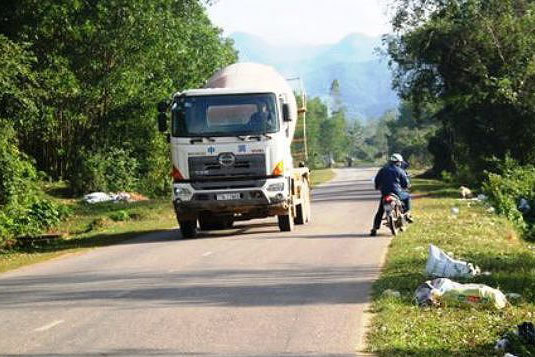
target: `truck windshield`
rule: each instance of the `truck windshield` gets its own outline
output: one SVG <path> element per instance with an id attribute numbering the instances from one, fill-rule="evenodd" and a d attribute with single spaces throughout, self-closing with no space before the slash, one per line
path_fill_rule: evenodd
<path id="1" fill-rule="evenodd" d="M 226 95 L 179 97 L 172 107 L 172 134 L 176 137 L 234 136 L 273 133 L 279 131 L 279 122 L 276 107 L 276 96 L 272 94 L 252 94 L 250 95 Z"/>

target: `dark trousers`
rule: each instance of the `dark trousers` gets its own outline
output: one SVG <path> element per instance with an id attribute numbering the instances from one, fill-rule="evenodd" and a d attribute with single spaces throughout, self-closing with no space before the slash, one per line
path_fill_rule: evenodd
<path id="1" fill-rule="evenodd" d="M 377 230 L 380 229 L 382 218 L 384 214 L 384 210 L 382 200 L 382 196 L 379 200 L 379 206 L 377 212 L 375 216 L 373 225 L 373 229 Z"/>

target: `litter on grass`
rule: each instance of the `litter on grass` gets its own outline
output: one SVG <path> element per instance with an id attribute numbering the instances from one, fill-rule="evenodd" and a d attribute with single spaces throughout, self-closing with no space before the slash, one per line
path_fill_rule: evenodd
<path id="1" fill-rule="evenodd" d="M 526 214 L 531 210 L 531 207 L 529 203 L 525 198 L 521 198 L 518 204 L 518 209 L 521 213 Z"/>
<path id="2" fill-rule="evenodd" d="M 480 273 L 480 269 L 472 264 L 459 260 L 454 259 L 439 248 L 432 244 L 429 245 L 429 255 L 426 266 L 426 273 L 431 276 L 436 277 L 453 278 L 457 277 L 472 278 Z"/>
<path id="3" fill-rule="evenodd" d="M 479 194 L 477 197 L 478 200 L 481 201 L 485 201 L 489 198 L 487 196 L 483 194 Z"/>
<path id="4" fill-rule="evenodd" d="M 531 322 L 524 322 L 514 327 L 514 329 L 509 331 L 498 340 L 495 345 L 495 350 L 498 351 L 508 352 L 503 356 L 525 356 L 523 355 L 532 356 L 528 349 L 532 351 L 535 346 L 535 325 Z"/>
<path id="5" fill-rule="evenodd" d="M 513 300 L 517 300 L 521 299 L 522 296 L 520 294 L 516 293 L 509 293 L 505 294 L 506 298 L 511 301 Z"/>
<path id="6" fill-rule="evenodd" d="M 113 193 L 98 192 L 94 192 L 86 195 L 81 200 L 89 204 L 101 203 L 106 202 L 125 202 L 144 201 L 148 199 L 144 196 L 137 193 L 129 193 L 125 192 Z"/>
<path id="7" fill-rule="evenodd" d="M 446 303 L 453 303 L 475 305 L 485 305 L 492 306 L 498 310 L 506 306 L 507 300 L 504 294 L 500 291 L 482 284 L 461 284 L 445 278 L 439 278 L 431 281 L 427 281 L 419 286 L 415 292 L 415 298 L 419 306 L 437 306 Z"/>
<path id="8" fill-rule="evenodd" d="M 402 296 L 401 295 L 400 292 L 395 290 L 389 289 L 382 291 L 382 295 L 386 297 L 398 298 Z"/>

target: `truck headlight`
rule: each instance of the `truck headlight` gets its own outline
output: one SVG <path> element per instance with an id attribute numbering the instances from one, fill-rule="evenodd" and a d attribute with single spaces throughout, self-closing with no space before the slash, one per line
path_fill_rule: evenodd
<path id="1" fill-rule="evenodd" d="M 188 188 L 184 187 L 174 187 L 174 192 L 175 196 L 179 197 L 180 196 L 189 196 L 193 193 Z"/>
<path id="2" fill-rule="evenodd" d="M 272 192 L 279 192 L 284 190 L 284 182 L 281 182 L 277 183 L 271 184 L 267 187 L 267 191 Z"/>

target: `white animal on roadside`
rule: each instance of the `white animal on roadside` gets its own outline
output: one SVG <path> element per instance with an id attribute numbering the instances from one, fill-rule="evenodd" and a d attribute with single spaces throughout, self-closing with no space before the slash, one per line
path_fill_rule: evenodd
<path id="1" fill-rule="evenodd" d="M 473 197 L 473 195 L 472 191 L 468 188 L 464 186 L 461 186 L 460 188 L 460 192 L 463 199 L 469 198 Z"/>

